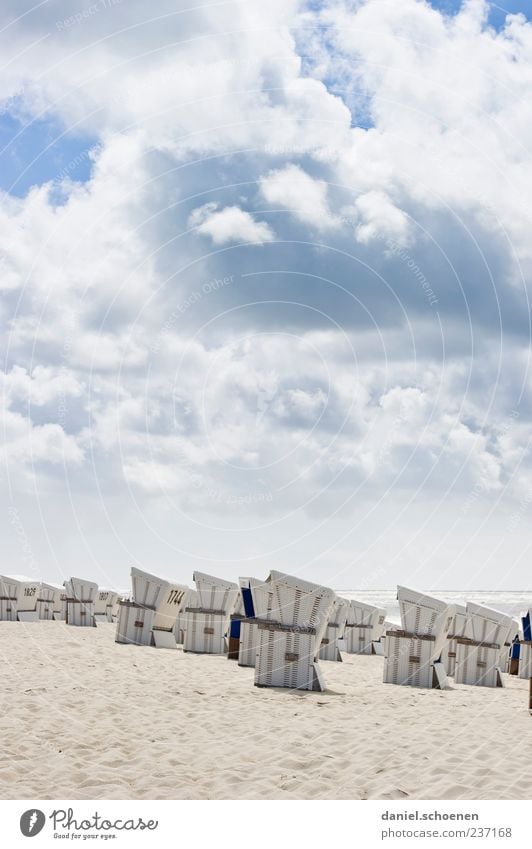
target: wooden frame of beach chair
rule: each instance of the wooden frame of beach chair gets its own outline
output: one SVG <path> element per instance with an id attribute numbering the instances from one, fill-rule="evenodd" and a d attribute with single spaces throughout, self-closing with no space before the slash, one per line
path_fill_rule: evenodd
<path id="1" fill-rule="evenodd" d="M 0 579 L 0 620 L 28 622 L 38 620 L 37 603 L 39 595 L 40 581 L 21 575 L 2 575 Z"/>
<path id="2" fill-rule="evenodd" d="M 441 662 L 441 656 L 454 615 L 454 607 L 442 600 L 429 596 L 424 593 L 399 586 L 397 593 L 401 618 L 402 629 L 387 631 L 385 642 L 385 658 L 383 676 L 384 683 L 389 683 L 426 688 L 444 689 L 446 685 L 445 667 Z"/>
<path id="3" fill-rule="evenodd" d="M 454 676 L 456 662 L 457 644 L 457 638 L 461 638 L 465 636 L 466 625 L 467 621 L 467 611 L 465 605 L 455 604 L 455 613 L 445 645 L 442 652 L 442 662 L 444 665 L 448 676 Z"/>
<path id="4" fill-rule="evenodd" d="M 115 591 L 102 588 L 99 588 L 95 602 L 95 621 L 98 623 L 113 622 L 113 610 L 118 598 L 118 593 Z"/>
<path id="5" fill-rule="evenodd" d="M 356 600 L 350 599 L 349 604 L 345 629 L 345 649 L 347 653 L 362 654 L 383 654 L 383 647 L 380 642 L 385 630 L 385 610 L 376 606 Z"/>
<path id="6" fill-rule="evenodd" d="M 95 601 L 98 590 L 98 585 L 94 582 L 74 577 L 72 577 L 64 582 L 66 599 L 66 616 L 65 618 L 66 624 L 78 627 L 96 627 L 96 622 L 94 617 Z"/>
<path id="7" fill-rule="evenodd" d="M 349 602 L 347 600 L 337 596 L 333 604 L 324 636 L 323 636 L 318 655 L 320 660 L 342 662 L 342 658 L 339 646 L 339 641 L 344 638 L 345 627 L 348 615 Z"/>
<path id="8" fill-rule="evenodd" d="M 137 645 L 152 645 L 158 648 L 177 649 L 177 618 L 187 602 L 189 591 L 187 586 L 175 583 L 132 566 L 131 573 L 133 600 L 119 603 L 119 612 L 115 642 Z"/>
<path id="9" fill-rule="evenodd" d="M 64 588 L 57 585 L 49 584 L 41 582 L 39 589 L 39 595 L 36 607 L 39 620 L 53 621 L 56 610 L 61 610 L 61 595 L 64 595 Z"/>
<path id="10" fill-rule="evenodd" d="M 466 606 L 467 618 L 464 638 L 457 638 L 456 662 L 454 675 L 455 683 L 473 686 L 504 687 L 500 665 L 501 650 L 514 623 L 511 617 L 476 603 L 468 602 Z"/>
<path id="11" fill-rule="evenodd" d="M 255 686 L 262 687 L 274 686 L 295 689 L 321 691 L 326 687 L 318 660 L 318 654 L 336 595 L 331 589 L 274 571 L 272 571 L 268 580 L 270 593 L 258 594 L 254 600 L 258 639 L 258 646 L 255 669 Z"/>
<path id="12" fill-rule="evenodd" d="M 193 577 L 198 595 L 199 607 L 186 606 L 185 611 L 187 615 L 183 647 L 183 651 L 193 653 L 226 654 L 226 641 L 225 636 L 228 629 L 230 617 L 234 610 L 239 594 L 239 588 L 237 584 L 204 573 L 194 572 Z"/>

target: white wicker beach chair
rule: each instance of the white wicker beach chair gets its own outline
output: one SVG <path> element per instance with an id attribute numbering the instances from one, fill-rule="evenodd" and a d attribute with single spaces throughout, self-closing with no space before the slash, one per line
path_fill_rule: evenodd
<path id="1" fill-rule="evenodd" d="M 95 602 L 95 619 L 97 623 L 104 622 L 113 622 L 113 612 L 118 600 L 118 594 L 116 591 L 99 587 Z"/>
<path id="2" fill-rule="evenodd" d="M 239 588 L 237 584 L 204 573 L 194 572 L 193 578 L 196 585 L 198 607 L 186 606 L 186 624 L 183 647 L 184 651 L 197 653 L 224 654 L 226 650 L 226 635 L 229 625 L 230 617 L 234 610 L 239 594 Z"/>
<path id="3" fill-rule="evenodd" d="M 510 623 L 505 639 L 501 646 L 500 659 L 500 668 L 503 673 L 508 673 L 510 669 L 510 661 L 512 650 L 512 646 L 514 642 L 518 637 L 519 631 L 519 626 L 516 620 L 512 619 L 511 618 Z"/>
<path id="4" fill-rule="evenodd" d="M 62 605 L 61 596 L 64 596 L 64 587 L 57 585 L 40 582 L 39 590 L 36 608 L 39 620 L 54 620 L 56 612 L 59 613 L 62 611 Z"/>
<path id="5" fill-rule="evenodd" d="M 322 660 L 342 662 L 341 652 L 339 646 L 339 641 L 343 639 L 348 615 L 348 610 L 350 606 L 347 600 L 337 596 L 334 601 L 331 610 L 325 633 L 321 643 L 318 658 Z"/>
<path id="6" fill-rule="evenodd" d="M 525 679 L 532 679 L 532 642 L 528 641 L 520 641 L 520 650 L 518 672 L 519 677 Z"/>
<path id="7" fill-rule="evenodd" d="M 238 662 L 240 666 L 255 667 L 258 648 L 258 627 L 256 621 L 256 610 L 267 611 L 271 608 L 272 594 L 270 581 L 263 581 L 253 578 L 239 578 L 245 618 L 241 621 L 240 628 L 239 649 Z M 258 598 L 263 594 L 264 598 Z"/>
<path id="8" fill-rule="evenodd" d="M 456 660 L 457 644 L 457 638 L 464 638 L 467 620 L 467 613 L 465 605 L 455 604 L 455 612 L 448 636 L 442 652 L 442 662 L 444 665 L 448 676 L 454 676 Z"/>
<path id="9" fill-rule="evenodd" d="M 238 594 L 236 602 L 233 611 L 230 616 L 229 628 L 227 638 L 227 658 L 230 660 L 238 660 L 239 656 L 240 643 L 241 625 L 245 618 L 245 612 L 241 589 Z"/>
<path id="10" fill-rule="evenodd" d="M 384 683 L 443 689 L 446 684 L 445 668 L 441 662 L 441 656 L 454 615 L 454 607 L 441 600 L 417 591 L 398 586 L 398 597 L 402 629 L 387 631 L 385 643 Z"/>
<path id="11" fill-rule="evenodd" d="M 258 633 L 258 647 L 255 669 L 255 685 L 261 687 L 272 686 L 321 691 L 325 686 L 323 677 L 318 661 L 318 654 L 336 595 L 331 589 L 274 571 L 269 576 L 271 595 L 260 593 L 254 599 Z"/>
<path id="12" fill-rule="evenodd" d="M 72 577 L 64 582 L 66 601 L 66 624 L 81 627 L 96 627 L 96 622 L 94 617 L 95 603 L 98 590 L 98 586 L 96 583 L 78 578 Z"/>
<path id="13" fill-rule="evenodd" d="M 18 620 L 23 622 L 34 621 L 38 620 L 37 603 L 39 592 L 40 582 L 21 575 L 6 575 L 0 577 L 0 620 L 14 621 Z"/>
<path id="14" fill-rule="evenodd" d="M 466 624 L 464 637 L 457 638 L 456 662 L 454 675 L 455 683 L 471 685 L 493 687 L 503 687 L 503 682 L 500 664 L 501 652 L 510 630 L 513 626 L 513 621 L 509 616 L 475 603 L 468 602 L 466 606 Z"/>
<path id="15" fill-rule="evenodd" d="M 119 610 L 115 642 L 138 645 L 152 645 L 156 647 L 177 649 L 177 618 L 187 602 L 189 587 L 171 581 L 136 568 L 132 567 L 131 571 L 132 587 L 132 601 L 124 600 L 119 603 Z"/>
<path id="16" fill-rule="evenodd" d="M 176 637 L 177 643 L 183 645 L 185 640 L 185 632 L 187 628 L 189 613 L 190 610 L 200 607 L 199 596 L 195 589 L 189 588 L 188 591 L 185 604 L 182 608 L 177 618 L 176 627 Z"/>
<path id="17" fill-rule="evenodd" d="M 532 608 L 521 615 L 521 626 L 519 634 L 519 645 L 518 674 L 520 678 L 532 680 Z"/>
<path id="18" fill-rule="evenodd" d="M 347 620 L 345 630 L 345 636 L 346 652 L 358 654 L 383 654 L 383 645 L 381 639 L 385 631 L 385 622 L 386 610 L 357 600 L 350 600 L 347 612 Z"/>

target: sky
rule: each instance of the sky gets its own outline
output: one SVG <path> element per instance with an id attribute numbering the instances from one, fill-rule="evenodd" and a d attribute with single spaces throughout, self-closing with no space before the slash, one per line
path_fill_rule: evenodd
<path id="1" fill-rule="evenodd" d="M 240 0 L 190 3 L 162 0 L 150 7 L 140 0 L 3 1 L 0 22 L 0 320 L 2 324 L 0 514 L 5 571 L 53 581 L 79 574 L 106 586 L 128 587 L 131 565 L 191 584 L 194 569 L 234 579 L 278 569 L 343 590 L 391 589 L 399 582 L 426 590 L 529 590 L 532 498 L 530 321 L 532 192 L 531 155 L 532 3 L 428 2 L 421 0 Z"/>

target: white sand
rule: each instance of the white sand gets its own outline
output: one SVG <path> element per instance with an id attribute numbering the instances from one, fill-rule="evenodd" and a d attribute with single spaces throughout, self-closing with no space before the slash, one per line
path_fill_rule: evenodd
<path id="1" fill-rule="evenodd" d="M 252 671 L 222 657 L 115 644 L 113 624 L 84 630 L 53 622 L 25 624 L 0 622 L 0 651 L 3 675 L 1 694 L 3 753 L 0 768 L 0 797 L 47 799 L 122 798 L 197 798 L 530 799 L 532 794 L 532 761 L 529 744 L 532 720 L 528 712 L 528 682 L 505 675 L 505 690 L 457 686 L 445 693 L 381 684 L 382 658 L 344 655 L 344 663 L 322 662 L 328 690 L 321 694 L 254 688 Z"/>

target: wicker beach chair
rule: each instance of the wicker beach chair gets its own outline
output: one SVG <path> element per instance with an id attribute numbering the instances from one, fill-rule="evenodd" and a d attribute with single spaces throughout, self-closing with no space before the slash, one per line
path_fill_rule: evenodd
<path id="1" fill-rule="evenodd" d="M 454 676 L 456 661 L 457 639 L 465 637 L 465 633 L 467 620 L 467 613 L 465 605 L 455 604 L 455 612 L 445 644 L 442 653 L 442 663 L 444 664 L 446 672 L 448 676 Z"/>
<path id="2" fill-rule="evenodd" d="M 493 687 L 502 687 L 503 683 L 500 664 L 502 649 L 514 624 L 511 617 L 476 603 L 468 602 L 466 606 L 466 624 L 464 637 L 458 637 L 456 641 L 456 661 L 454 677 L 456 683 L 471 685 Z"/>
<path id="3" fill-rule="evenodd" d="M 441 656 L 454 615 L 454 607 L 443 601 L 420 592 L 399 586 L 397 594 L 401 618 L 401 629 L 387 631 L 385 643 L 384 683 L 443 689 L 446 684 L 445 668 L 441 662 Z"/>
<path id="4" fill-rule="evenodd" d="M 323 691 L 325 684 L 318 660 L 318 654 L 336 595 L 331 589 L 274 571 L 268 578 L 270 593 L 259 593 L 254 596 L 255 613 L 258 635 L 258 645 L 255 669 L 255 685 L 261 687 L 271 686 Z"/>
<path id="5" fill-rule="evenodd" d="M 345 644 L 347 653 L 362 654 L 383 654 L 384 647 L 381 639 L 385 631 L 385 621 L 386 611 L 376 606 L 356 600 L 350 600 L 347 612 L 347 618 L 345 630 Z"/>
<path id="6" fill-rule="evenodd" d="M 532 609 L 526 612 L 521 618 L 522 628 L 522 634 L 520 634 L 519 647 L 519 651 L 518 674 L 520 678 L 527 679 L 532 679 Z"/>
<path id="7" fill-rule="evenodd" d="M 171 581 L 136 568 L 132 567 L 131 571 L 132 589 L 132 600 L 124 600 L 119 603 L 119 611 L 115 641 L 119 643 L 154 646 L 158 648 L 177 649 L 177 618 L 186 604 L 189 593 L 189 587 Z"/>
<path id="8" fill-rule="evenodd" d="M 38 620 L 37 603 L 39 592 L 40 582 L 21 575 L 5 575 L 0 577 L 0 620 L 25 622 Z"/>
<path id="9" fill-rule="evenodd" d="M 72 577 L 64 582 L 65 591 L 66 613 L 65 619 L 67 625 L 82 627 L 95 627 L 96 623 L 94 615 L 95 609 L 95 602 L 98 591 L 98 586 L 96 583 L 75 577 Z"/>
<path id="10" fill-rule="evenodd" d="M 342 658 L 339 646 L 339 642 L 344 639 L 345 630 L 348 614 L 348 610 L 350 606 L 347 600 L 337 596 L 333 603 L 326 629 L 319 651 L 319 659 L 322 660 L 342 662 Z"/>
<path id="11" fill-rule="evenodd" d="M 238 662 L 240 666 L 255 667 L 258 648 L 258 627 L 256 621 L 256 610 L 268 611 L 271 606 L 272 594 L 270 581 L 264 581 L 254 578 L 239 578 L 244 616 L 240 624 L 240 632 Z"/>
<path id="12" fill-rule="evenodd" d="M 50 621 L 56 619 L 56 614 L 60 615 L 62 612 L 64 595 L 64 587 L 58 585 L 41 582 L 39 588 L 37 603 L 36 607 L 39 620 L 46 620 Z"/>
<path id="13" fill-rule="evenodd" d="M 95 619 L 97 623 L 104 622 L 113 622 L 113 612 L 117 604 L 118 598 L 118 593 L 113 590 L 103 588 L 99 588 L 95 602 Z"/>
<path id="14" fill-rule="evenodd" d="M 230 617 L 233 612 L 239 596 L 239 588 L 237 584 L 203 573 L 195 572 L 193 576 L 198 596 L 196 601 L 197 607 L 188 605 L 185 609 L 186 615 L 186 627 L 184 633 L 183 650 L 187 652 L 215 654 L 224 654 L 226 650 L 226 634 L 229 627 Z"/>

